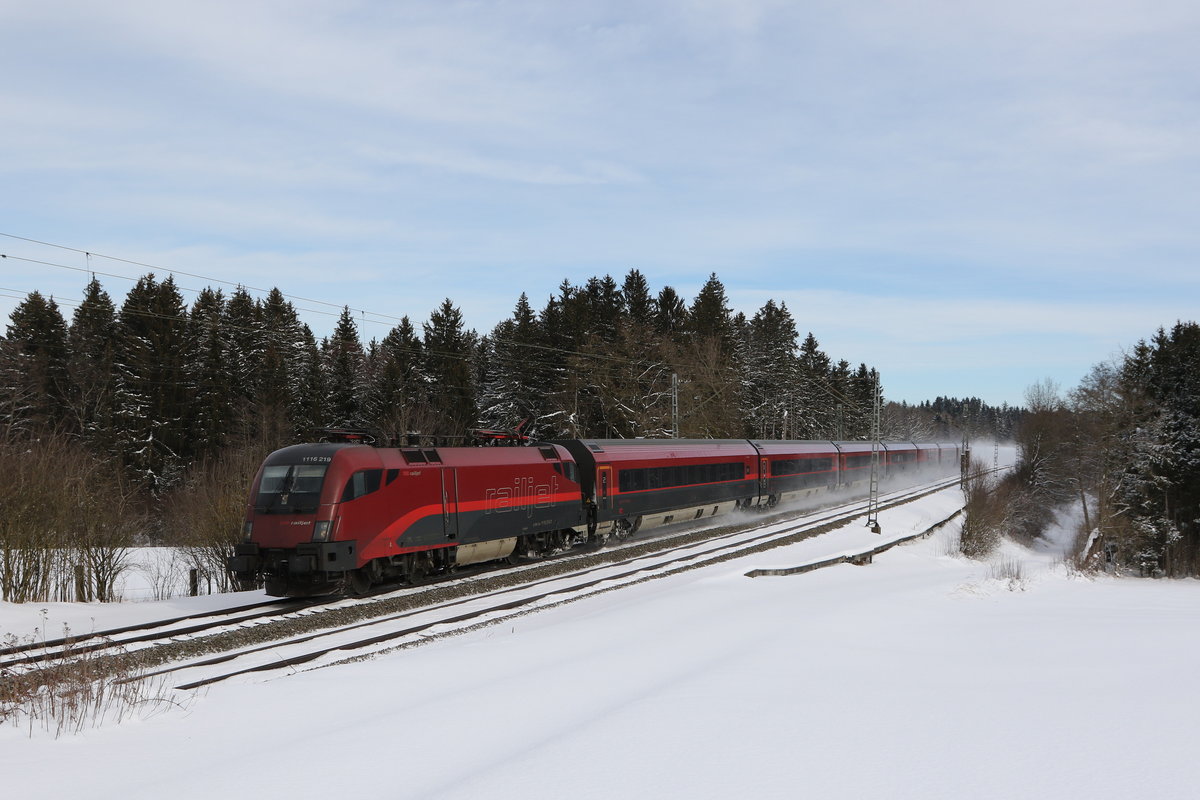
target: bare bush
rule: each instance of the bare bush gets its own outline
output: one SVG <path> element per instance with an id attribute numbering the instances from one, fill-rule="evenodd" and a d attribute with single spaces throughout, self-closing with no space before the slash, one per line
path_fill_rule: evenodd
<path id="1" fill-rule="evenodd" d="M 195 466 L 189 472 L 182 487 L 171 497 L 166 512 L 167 543 L 178 546 L 186 568 L 196 568 L 201 580 L 219 592 L 235 591 L 238 587 L 233 576 L 226 567 L 227 558 L 234 554 L 234 546 L 240 541 L 249 487 L 264 456 L 263 448 L 246 448 L 228 451 L 218 458 Z"/>
<path id="2" fill-rule="evenodd" d="M 6 477 L 0 484 L 0 547 L 0 593 L 5 601 L 20 602 L 78 599 L 112 600 L 114 582 L 125 567 L 129 548 L 140 520 L 134 510 L 133 493 L 114 472 L 67 437 L 48 435 L 32 440 L 9 436 L 0 441 L 0 473 Z"/>
<path id="3" fill-rule="evenodd" d="M 64 453 L 56 441 L 26 441 L 10 438 L 0 443 L 0 473 L 5 476 L 0 485 L 0 507 L 5 511 L 0 516 L 0 596 L 11 603 L 50 599 L 51 576 L 56 573 L 55 562 L 61 552 L 62 507 L 59 501 L 63 479 Z"/>
<path id="4" fill-rule="evenodd" d="M 186 589 L 184 575 L 188 568 L 187 563 L 180 558 L 179 551 L 173 547 L 153 548 L 154 557 L 146 560 L 136 568 L 145 578 L 150 587 L 152 600 L 162 600 L 183 595 Z"/>
<path id="5" fill-rule="evenodd" d="M 969 466 L 963 489 L 966 498 L 961 537 L 961 552 L 971 558 L 983 558 L 990 554 L 998 544 L 1006 521 L 1006 493 L 999 490 L 982 461 L 973 460 Z"/>

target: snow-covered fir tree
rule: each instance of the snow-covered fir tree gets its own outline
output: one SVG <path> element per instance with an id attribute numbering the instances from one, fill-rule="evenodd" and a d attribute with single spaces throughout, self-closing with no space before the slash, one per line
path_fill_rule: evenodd
<path id="1" fill-rule="evenodd" d="M 44 431 L 61 430 L 69 425 L 66 413 L 69 392 L 67 334 L 66 324 L 55 301 L 35 291 L 30 294 L 12 311 L 4 340 L 0 344 L 0 407 L 11 424 L 27 431 Z"/>
<path id="2" fill-rule="evenodd" d="M 769 299 L 746 326 L 743 351 L 745 416 L 748 432 L 756 438 L 793 438 L 799 427 L 798 405 L 799 392 L 796 352 L 797 328 L 785 304 L 778 304 Z"/>
<path id="3" fill-rule="evenodd" d="M 83 300 L 75 310 L 68 335 L 68 368 L 70 375 L 70 412 L 76 421 L 74 426 L 95 453 L 105 455 L 111 453 L 113 444 L 113 402 L 115 385 L 114 364 L 117 333 L 115 304 L 94 276 L 85 289 Z"/>
<path id="4" fill-rule="evenodd" d="M 365 353 L 358 336 L 357 326 L 349 309 L 345 307 L 342 312 L 332 335 L 323 343 L 322 352 L 326 375 L 327 410 L 330 416 L 329 423 L 338 426 L 354 426 L 362 424 L 363 401 L 366 385 L 364 366 Z"/>
<path id="5" fill-rule="evenodd" d="M 189 395 L 187 422 L 190 450 L 201 460 L 214 457 L 227 445 L 234 406 L 233 394 L 236 380 L 230 355 L 230 330 L 225 318 L 226 301 L 221 291 L 206 288 L 199 294 L 190 311 L 187 328 L 187 358 L 184 365 L 184 373 Z"/>
<path id="6" fill-rule="evenodd" d="M 272 289 L 259 305 L 259 316 L 261 327 L 261 353 L 256 384 L 256 400 L 258 424 L 262 439 L 271 446 L 278 446 L 290 441 L 298 434 L 311 426 L 301 411 L 305 360 L 305 342 L 313 338 L 306 326 L 301 323 L 294 308 L 278 289 Z"/>
<path id="7" fill-rule="evenodd" d="M 404 317 L 379 344 L 375 352 L 375 364 L 365 403 L 366 417 L 373 427 L 392 435 L 418 434 L 428 423 L 428 413 L 422 401 L 427 382 L 422 372 L 422 343 L 408 317 Z"/>
<path id="8" fill-rule="evenodd" d="M 127 295 L 118 316 L 115 359 L 114 436 L 119 456 L 131 479 L 139 486 L 154 495 L 162 494 L 176 482 L 189 455 L 186 418 L 188 387 L 184 368 L 187 352 L 187 317 L 182 298 L 171 276 L 159 283 L 152 273 L 140 279 Z"/>
<path id="9" fill-rule="evenodd" d="M 423 372 L 427 379 L 426 396 L 429 403 L 439 413 L 433 428 L 426 433 L 448 442 L 463 442 L 466 431 L 473 427 L 477 417 L 473 362 L 476 337 L 473 332 L 465 330 L 461 312 L 448 297 L 430 316 L 429 321 L 425 324 L 422 344 Z"/>

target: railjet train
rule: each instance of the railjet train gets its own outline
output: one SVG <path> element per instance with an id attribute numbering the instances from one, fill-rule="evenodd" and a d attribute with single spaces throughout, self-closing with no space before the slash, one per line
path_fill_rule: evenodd
<path id="1" fill-rule="evenodd" d="M 415 582 L 428 575 L 479 562 L 544 556 L 578 546 L 602 546 L 611 536 L 621 540 L 640 530 L 719 515 L 738 508 L 763 508 L 800 497 L 850 488 L 870 480 L 872 446 L 869 442 L 714 440 L 606 440 L 572 439 L 505 447 L 379 447 L 351 442 L 299 444 L 269 454 L 254 480 L 244 522 L 243 537 L 228 565 L 244 587 L 264 584 L 270 596 L 299 596 L 340 592 L 362 594 L 375 584 L 400 579 Z M 959 448 L 953 444 L 886 442 L 880 448 L 881 479 L 916 471 L 951 473 L 959 468 Z"/>

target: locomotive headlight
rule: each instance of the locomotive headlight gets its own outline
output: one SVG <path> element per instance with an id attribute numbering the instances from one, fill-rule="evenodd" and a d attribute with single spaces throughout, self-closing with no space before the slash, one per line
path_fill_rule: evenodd
<path id="1" fill-rule="evenodd" d="M 243 543 L 250 543 L 252 539 L 253 529 L 253 521 L 245 521 L 243 528 L 243 535 L 242 539 Z"/>
<path id="2" fill-rule="evenodd" d="M 324 542 L 328 540 L 331 521 L 319 521 L 315 523 L 313 537 L 312 541 L 317 542 Z"/>

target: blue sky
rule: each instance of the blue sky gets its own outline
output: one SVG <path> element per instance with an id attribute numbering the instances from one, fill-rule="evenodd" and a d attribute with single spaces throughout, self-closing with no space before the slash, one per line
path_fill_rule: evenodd
<path id="1" fill-rule="evenodd" d="M 561 281 L 641 269 L 655 290 L 669 284 L 690 299 L 713 271 L 724 281 L 733 307 L 750 315 L 769 298 L 786 301 L 803 333 L 811 330 L 831 356 L 880 367 L 888 397 L 913 401 L 949 394 L 1020 404 L 1026 386 L 1048 377 L 1069 389 L 1092 367 L 1178 319 L 1196 319 L 1200 288 L 1200 6 L 1193 2 L 757 2 L 753 0 L 663 0 L 659 2 L 225 2 L 0 2 L 0 232 L 361 309 L 363 337 L 383 337 L 396 316 L 421 321 L 448 295 L 481 333 L 509 314 L 522 290 L 540 307 Z M 148 269 L 0 236 L 0 316 L 33 289 L 55 294 L 68 314 L 86 282 L 85 274 L 17 258 L 137 277 Z M 332 328 L 330 308 L 297 301 L 318 336 Z M 118 301 L 131 284 L 102 278 Z M 179 285 L 199 289 L 206 282 L 180 276 Z"/>

